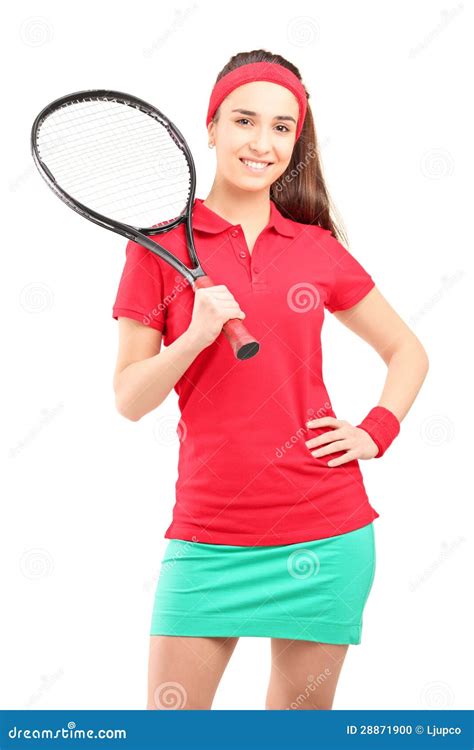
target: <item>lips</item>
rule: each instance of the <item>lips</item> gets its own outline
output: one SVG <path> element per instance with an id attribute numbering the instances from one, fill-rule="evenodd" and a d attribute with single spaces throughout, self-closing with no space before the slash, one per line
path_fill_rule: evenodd
<path id="1" fill-rule="evenodd" d="M 267 162 L 259 160 L 252 159 L 248 159 L 240 158 L 241 163 L 248 168 L 255 172 L 260 171 L 264 171 L 267 167 L 272 165 L 272 162 Z M 265 165 L 263 166 L 255 167 L 251 166 L 253 164 Z"/>

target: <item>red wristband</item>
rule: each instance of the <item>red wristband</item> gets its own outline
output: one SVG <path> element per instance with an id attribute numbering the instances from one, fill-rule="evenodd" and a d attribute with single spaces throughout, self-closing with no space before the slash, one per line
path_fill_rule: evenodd
<path id="1" fill-rule="evenodd" d="M 387 408 L 380 406 L 375 406 L 357 427 L 365 430 L 370 436 L 376 444 L 379 450 L 375 458 L 380 458 L 385 452 L 400 431 L 400 423 L 397 417 Z"/>

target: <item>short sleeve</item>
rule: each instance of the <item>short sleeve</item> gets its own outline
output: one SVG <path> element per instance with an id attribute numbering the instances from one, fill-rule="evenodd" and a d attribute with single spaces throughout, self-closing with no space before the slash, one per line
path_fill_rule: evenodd
<path id="1" fill-rule="evenodd" d="M 375 282 L 370 275 L 339 241 L 335 239 L 331 233 L 327 232 L 324 248 L 327 254 L 332 273 L 329 294 L 325 305 L 330 312 L 348 309 L 357 303 L 375 286 Z"/>
<path id="2" fill-rule="evenodd" d="M 126 247 L 126 259 L 112 311 L 113 318 L 116 319 L 120 316 L 131 318 L 165 333 L 166 323 L 166 306 L 164 302 L 164 287 L 162 270 L 158 261 L 152 252 L 133 241 L 129 241 Z"/>

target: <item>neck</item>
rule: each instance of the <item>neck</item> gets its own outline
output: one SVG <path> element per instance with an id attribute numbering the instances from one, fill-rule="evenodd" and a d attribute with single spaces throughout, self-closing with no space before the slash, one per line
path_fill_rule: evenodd
<path id="1" fill-rule="evenodd" d="M 270 199 L 269 188 L 255 192 L 240 189 L 226 182 L 215 179 L 211 189 L 203 204 L 220 215 L 230 223 L 235 225 L 244 223 L 264 226 L 268 223 L 270 216 Z"/>

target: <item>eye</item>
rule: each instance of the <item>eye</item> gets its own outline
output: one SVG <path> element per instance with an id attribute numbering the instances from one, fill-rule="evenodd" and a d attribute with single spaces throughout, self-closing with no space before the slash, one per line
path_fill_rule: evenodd
<path id="1" fill-rule="evenodd" d="M 286 126 L 282 124 L 280 124 L 275 127 L 280 128 L 284 128 L 284 130 L 282 131 L 281 130 L 277 132 L 291 132 L 290 131 L 290 129 Z M 241 118 L 236 121 L 237 125 L 238 124 L 245 122 L 247 123 L 251 121 L 246 118 Z"/>

